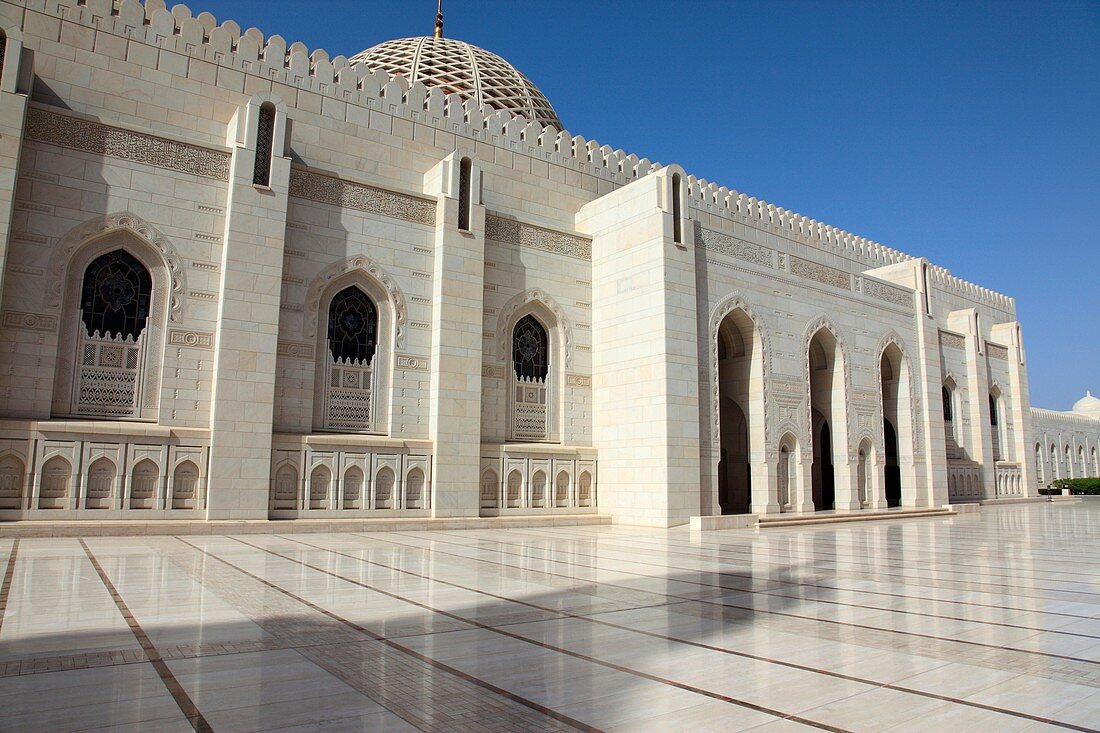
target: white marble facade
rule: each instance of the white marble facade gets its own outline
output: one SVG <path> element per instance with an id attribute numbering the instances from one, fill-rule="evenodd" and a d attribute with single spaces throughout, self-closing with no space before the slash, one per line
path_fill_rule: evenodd
<path id="1" fill-rule="evenodd" d="M 960 280 L 941 267 L 665 166 L 565 132 L 548 100 L 501 58 L 450 39 L 407 39 L 381 44 L 349 60 L 158 0 L 0 0 L 0 274 L 0 519 L 460 517 L 601 512 L 623 523 L 669 526 L 700 514 L 921 506 L 1032 496 L 1050 471 L 1049 447 L 1072 460 L 1072 475 L 1096 475 L 1100 419 L 1083 415 L 1047 430 L 1048 412 L 1030 410 L 1024 350 L 1013 299 Z M 447 94 L 430 73 L 399 75 L 411 47 L 425 58 L 475 58 L 484 82 Z"/>

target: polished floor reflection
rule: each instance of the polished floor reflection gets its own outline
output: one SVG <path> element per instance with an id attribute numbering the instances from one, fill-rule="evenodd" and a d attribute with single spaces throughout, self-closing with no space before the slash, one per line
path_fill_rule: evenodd
<path id="1" fill-rule="evenodd" d="M 484 531 L 0 540 L 0 731 L 405 731 L 607 730 L 612 731 L 985 731 L 1092 730 L 1100 728 L 1100 502 L 985 507 L 978 515 L 706 534 L 605 526 Z"/>

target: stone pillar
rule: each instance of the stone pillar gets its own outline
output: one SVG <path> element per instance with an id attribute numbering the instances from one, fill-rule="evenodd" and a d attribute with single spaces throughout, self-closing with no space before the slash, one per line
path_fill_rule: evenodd
<path id="1" fill-rule="evenodd" d="M 601 510 L 620 522 L 658 526 L 680 525 L 699 513 L 701 499 L 698 329 L 693 226 L 687 215 L 686 177 L 677 165 L 650 174 L 583 206 L 577 215 L 577 229 L 593 237 L 592 273 L 593 305 L 593 401 L 594 445 L 599 449 L 599 493 Z"/>
<path id="2" fill-rule="evenodd" d="M 754 456 L 750 461 L 751 483 L 751 490 L 750 511 L 755 514 L 776 514 L 782 511 L 778 502 L 777 477 L 777 465 L 778 457 L 773 461 L 768 460 L 766 452 L 761 451 L 763 455 L 758 459 Z"/>
<path id="3" fill-rule="evenodd" d="M 429 437 L 433 444 L 432 514 L 436 517 L 475 517 L 479 514 L 484 282 L 484 236 L 485 210 L 480 199 L 481 180 L 480 170 L 472 161 L 469 179 L 469 230 L 459 230 L 459 198 L 461 153 L 456 151 L 436 165 L 425 177 L 425 190 L 438 198 L 434 246 L 432 344 L 429 417 Z"/>
<path id="4" fill-rule="evenodd" d="M 220 268 L 221 279 L 211 413 L 211 437 L 207 513 L 209 519 L 263 519 L 268 517 L 274 390 L 290 161 L 281 155 L 285 133 L 285 110 L 277 108 L 271 173 L 269 186 L 253 185 L 260 100 L 255 100 L 240 110 L 230 125 L 230 143 L 233 149 Z"/>
<path id="5" fill-rule="evenodd" d="M 1027 496 L 1038 496 L 1037 471 L 1034 445 L 1032 419 L 1025 354 L 1022 341 L 1022 331 L 1018 322 L 1013 321 L 993 326 L 992 334 L 996 342 L 1008 345 L 1008 362 L 1009 381 L 1006 398 L 1011 419 L 1013 448 L 1015 458 L 1020 467 L 1022 488 Z M 1086 467 L 1085 475 L 1090 475 Z M 1089 458 L 1086 453 L 1086 466 Z"/>
<path id="6" fill-rule="evenodd" d="M 918 504 L 926 506 L 941 506 L 949 503 L 946 454 L 945 423 L 943 419 L 942 391 L 943 379 L 940 354 L 939 328 L 935 318 L 919 309 L 916 318 L 917 351 L 912 360 L 916 394 L 920 396 L 920 413 L 913 416 L 913 425 L 922 431 L 923 443 L 923 452 L 914 451 L 915 475 L 919 489 Z"/>
<path id="7" fill-rule="evenodd" d="M 967 410 L 970 434 L 971 458 L 981 466 L 981 500 L 988 500 L 996 497 L 995 483 L 996 479 L 991 432 L 989 406 L 989 384 L 984 342 L 984 335 L 979 332 L 977 324 L 977 313 L 975 309 L 958 310 L 948 315 L 948 329 L 965 335 Z"/>
<path id="8" fill-rule="evenodd" d="M 7 37 L 3 57 L 0 61 L 0 302 L 2 302 L 3 286 L 9 243 L 12 233 L 14 198 L 23 141 L 23 133 L 28 100 L 28 95 L 19 82 L 31 73 L 29 58 L 21 72 L 22 46 L 20 33 L 17 29 L 4 27 Z M 0 26 L 4 22 L 0 16 Z"/>

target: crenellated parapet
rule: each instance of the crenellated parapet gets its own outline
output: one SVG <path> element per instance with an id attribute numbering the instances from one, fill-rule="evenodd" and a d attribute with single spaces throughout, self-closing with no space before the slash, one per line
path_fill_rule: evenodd
<path id="1" fill-rule="evenodd" d="M 79 24 L 151 45 L 174 54 L 164 70 L 209 83 L 218 83 L 218 68 L 230 69 L 324 97 L 321 114 L 368 127 L 371 110 L 433 126 L 448 132 L 572 169 L 621 186 L 662 168 L 661 164 L 508 112 L 478 105 L 453 94 L 377 70 L 321 49 L 310 50 L 300 42 L 289 43 L 279 35 L 266 36 L 256 28 L 243 29 L 234 21 L 219 22 L 210 12 L 195 14 L 182 3 L 169 8 L 163 0 L 53 0 L 44 11 L 40 0 L 24 0 L 24 6 Z M 913 260 L 911 255 L 695 176 L 685 177 L 690 208 L 776 234 L 847 258 L 871 269 Z M 1002 309 L 1014 310 L 1014 299 L 955 277 L 943 267 L 930 267 L 934 284 L 967 298 Z"/>

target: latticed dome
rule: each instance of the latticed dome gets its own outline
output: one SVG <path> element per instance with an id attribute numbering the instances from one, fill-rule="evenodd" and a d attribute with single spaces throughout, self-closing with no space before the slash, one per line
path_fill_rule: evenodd
<path id="1" fill-rule="evenodd" d="M 1091 391 L 1088 391 L 1086 395 L 1075 403 L 1072 409 L 1073 412 L 1100 419 L 1100 399 L 1092 395 Z"/>
<path id="2" fill-rule="evenodd" d="M 465 42 L 441 37 L 422 36 L 387 41 L 370 48 L 350 58 L 351 64 L 366 63 L 370 69 L 380 69 L 393 76 L 402 75 L 410 84 L 418 80 L 427 87 L 440 87 L 447 93 L 457 93 L 464 99 L 473 99 L 478 105 L 513 112 L 533 121 L 563 129 L 562 123 L 549 101 L 533 83 L 502 57 Z"/>

